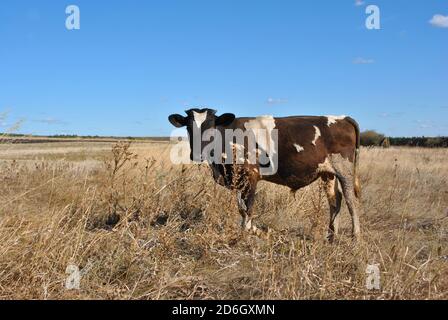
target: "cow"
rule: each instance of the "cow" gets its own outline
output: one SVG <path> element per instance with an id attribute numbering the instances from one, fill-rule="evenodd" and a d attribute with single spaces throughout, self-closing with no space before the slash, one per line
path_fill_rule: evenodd
<path id="1" fill-rule="evenodd" d="M 360 131 L 358 123 L 348 116 L 295 116 L 280 118 L 269 116 L 236 118 L 234 114 L 226 113 L 217 117 L 217 111 L 207 108 L 196 108 L 185 111 L 186 115 L 174 114 L 169 116 L 169 123 L 178 128 L 186 127 L 190 144 L 190 159 L 194 162 L 208 162 L 212 170 L 214 180 L 219 184 L 236 192 L 239 212 L 242 217 L 242 229 L 260 236 L 265 233 L 255 226 L 253 208 L 258 181 L 265 181 L 288 187 L 294 192 L 311 184 L 319 179 L 323 181 L 330 208 L 330 220 L 327 236 L 328 241 L 333 242 L 338 233 L 342 197 L 344 196 L 352 221 L 352 237 L 357 240 L 360 236 L 360 227 L 359 216 L 362 212 L 360 197 L 361 189 L 358 172 L 360 147 Z M 234 154 L 230 154 L 222 153 L 222 162 L 216 161 L 217 157 L 212 152 L 208 155 L 204 151 L 206 144 L 202 141 L 196 145 L 193 138 L 195 131 L 201 135 L 207 132 L 214 132 L 224 137 L 228 130 L 246 132 L 255 129 L 265 130 L 270 138 L 276 133 L 275 152 L 270 154 L 267 161 L 261 162 L 260 152 L 267 155 L 266 144 L 257 142 L 257 154 L 256 161 L 237 162 Z M 235 141 L 231 141 L 233 151 L 238 148 L 248 149 L 247 141 L 238 145 Z M 274 168 L 271 172 L 263 170 L 270 166 Z M 273 155 L 276 155 L 276 163 L 272 165 Z M 248 155 L 247 149 L 244 156 Z"/>

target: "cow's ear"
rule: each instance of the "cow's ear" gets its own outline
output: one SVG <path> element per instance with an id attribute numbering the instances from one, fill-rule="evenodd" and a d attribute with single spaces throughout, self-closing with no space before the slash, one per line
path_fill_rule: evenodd
<path id="1" fill-rule="evenodd" d="M 177 128 L 179 128 L 183 127 L 187 125 L 187 118 L 182 116 L 183 115 L 176 114 L 172 114 L 174 115 L 170 115 L 168 119 L 171 124 Z"/>
<path id="2" fill-rule="evenodd" d="M 216 118 L 215 122 L 216 126 L 228 126 L 233 123 L 233 122 L 235 119 L 236 118 L 234 114 L 226 113 Z"/>

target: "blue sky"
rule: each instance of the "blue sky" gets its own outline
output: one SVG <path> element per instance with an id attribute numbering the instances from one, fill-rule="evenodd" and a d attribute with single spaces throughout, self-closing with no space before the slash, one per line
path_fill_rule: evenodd
<path id="1" fill-rule="evenodd" d="M 342 114 L 351 115 L 359 121 L 363 129 L 375 129 L 393 136 L 448 135 L 448 28 L 443 27 L 448 13 L 448 0 L 380 0 L 376 1 L 330 0 L 255 1 L 251 0 L 117 0 L 113 1 L 97 0 L 1 0 L 0 5 L 0 113 L 8 111 L 8 117 L 0 117 L 0 131 L 4 131 L 19 119 L 23 120 L 20 132 L 34 134 L 59 134 L 149 136 L 169 135 L 172 129 L 166 117 L 194 106 L 206 106 L 241 116 L 272 114 L 276 116 Z M 375 3 L 381 10 L 381 30 L 368 30 L 365 26 L 365 7 Z M 69 31 L 65 27 L 66 7 L 72 4 L 79 6 L 81 13 L 81 29 Z M 429 22 L 435 14 L 442 15 L 437 26 Z"/>

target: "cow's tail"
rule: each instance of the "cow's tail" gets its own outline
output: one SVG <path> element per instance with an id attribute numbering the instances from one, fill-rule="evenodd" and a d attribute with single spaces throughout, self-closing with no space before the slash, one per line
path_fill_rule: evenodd
<path id="1" fill-rule="evenodd" d="M 361 198 L 361 185 L 359 177 L 359 165 L 360 151 L 361 141 L 360 128 L 358 123 L 353 119 L 347 116 L 346 120 L 350 122 L 353 126 L 355 128 L 356 134 L 356 145 L 354 157 L 354 188 L 355 194 L 357 198 Z"/>

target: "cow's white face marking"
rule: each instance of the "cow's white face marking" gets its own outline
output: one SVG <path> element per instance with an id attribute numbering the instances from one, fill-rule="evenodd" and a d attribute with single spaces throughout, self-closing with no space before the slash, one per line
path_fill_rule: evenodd
<path id="1" fill-rule="evenodd" d="M 207 117 L 208 113 L 207 111 L 200 113 L 193 111 L 194 120 L 198 128 L 200 129 L 202 125 L 205 121 Z"/>
<path id="2" fill-rule="evenodd" d="M 315 132 L 315 136 L 313 142 L 312 140 L 312 144 L 316 146 L 316 144 L 317 140 L 321 137 L 321 133 L 320 129 L 316 126 L 314 126 Z"/>
<path id="3" fill-rule="evenodd" d="M 304 147 L 301 146 L 297 144 L 294 144 L 294 146 L 296 149 L 298 153 L 299 153 L 305 150 Z"/>
<path id="4" fill-rule="evenodd" d="M 328 127 L 329 127 L 334 124 L 338 121 L 341 120 L 343 120 L 348 117 L 344 115 L 340 116 L 326 116 L 328 121 L 327 123 Z"/>

